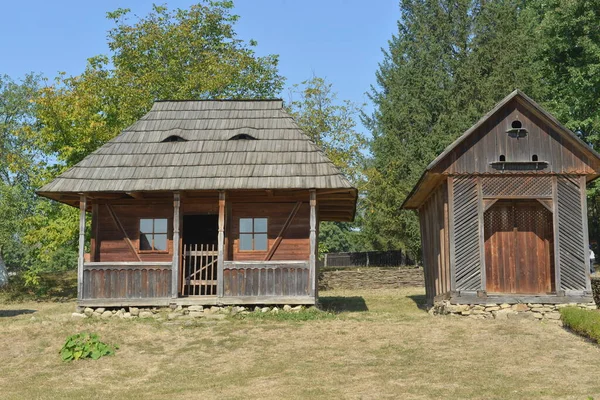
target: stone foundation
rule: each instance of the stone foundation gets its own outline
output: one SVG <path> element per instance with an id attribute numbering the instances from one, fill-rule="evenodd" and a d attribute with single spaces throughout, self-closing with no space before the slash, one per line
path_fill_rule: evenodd
<path id="1" fill-rule="evenodd" d="M 277 307 L 258 307 L 250 308 L 241 306 L 221 307 L 216 306 L 206 307 L 193 305 L 191 306 L 178 306 L 175 308 L 158 308 L 154 307 L 150 308 L 138 307 L 116 308 L 110 308 L 102 307 L 94 308 L 88 307 L 84 308 L 80 308 L 72 314 L 72 318 L 96 318 L 107 319 L 111 318 L 126 319 L 152 319 L 161 320 L 192 319 L 201 318 L 217 320 L 223 319 L 230 315 L 242 314 L 247 314 L 251 312 L 272 313 L 287 312 L 300 312 L 306 308 L 303 306 L 295 306 L 285 305 L 281 308 Z"/>
<path id="2" fill-rule="evenodd" d="M 551 321 L 561 324 L 559 310 L 564 307 L 571 306 L 587 309 L 597 309 L 595 302 L 587 303 L 545 304 L 524 303 L 512 304 L 492 304 L 478 305 L 452 304 L 447 300 L 436 302 L 429 312 L 434 315 L 447 315 L 460 316 L 478 319 L 528 319 L 544 321 Z"/>

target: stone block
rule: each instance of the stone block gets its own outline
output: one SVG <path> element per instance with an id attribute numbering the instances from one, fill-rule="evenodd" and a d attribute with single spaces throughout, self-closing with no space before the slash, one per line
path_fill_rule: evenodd
<path id="1" fill-rule="evenodd" d="M 501 309 L 499 306 L 489 306 L 485 308 L 485 310 L 486 312 L 497 311 Z"/>
<path id="2" fill-rule="evenodd" d="M 88 317 L 84 314 L 76 312 L 74 312 L 71 314 L 71 318 L 78 319 L 84 319 Z"/>
<path id="3" fill-rule="evenodd" d="M 514 311 L 521 312 L 530 310 L 529 309 L 529 308 L 526 304 L 520 303 L 519 304 L 515 304 L 511 306 L 511 309 Z"/>
<path id="4" fill-rule="evenodd" d="M 135 317 L 135 316 L 139 316 L 140 312 L 139 308 L 135 307 L 130 307 L 129 310 L 130 314 Z"/>
<path id="5" fill-rule="evenodd" d="M 149 311 L 139 311 L 138 317 L 144 319 L 151 318 L 153 317 L 153 313 Z M 130 311 L 132 315 L 133 315 L 133 312 Z"/>
<path id="6" fill-rule="evenodd" d="M 511 307 L 511 305 L 507 303 L 502 303 L 500 306 L 501 309 L 507 309 Z"/>
<path id="7" fill-rule="evenodd" d="M 190 312 L 193 311 L 197 312 L 198 311 L 203 311 L 203 306 L 199 305 L 192 305 L 187 308 Z"/>
<path id="8" fill-rule="evenodd" d="M 84 309 L 84 313 L 87 317 L 91 317 L 94 312 L 93 308 L 87 307 Z"/>
<path id="9" fill-rule="evenodd" d="M 204 312 L 196 311 L 190 311 L 188 315 L 192 318 L 201 318 L 211 314 L 205 314 Z"/>
<path id="10" fill-rule="evenodd" d="M 106 309 L 102 307 L 100 308 L 96 308 L 95 311 L 96 312 L 100 314 L 103 314 L 106 310 Z"/>
<path id="11" fill-rule="evenodd" d="M 553 320 L 559 320 L 560 318 L 560 313 L 556 312 L 552 312 L 544 314 L 544 318 L 550 319 Z"/>
<path id="12" fill-rule="evenodd" d="M 292 307 L 289 305 L 284 305 L 283 307 L 283 311 L 288 312 L 292 310 Z"/>

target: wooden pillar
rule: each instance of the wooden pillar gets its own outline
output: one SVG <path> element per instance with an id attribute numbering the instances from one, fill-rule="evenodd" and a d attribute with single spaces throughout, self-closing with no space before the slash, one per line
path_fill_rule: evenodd
<path id="1" fill-rule="evenodd" d="M 312 290 L 311 294 L 316 298 L 317 288 L 316 263 L 317 244 L 316 243 L 316 190 L 312 189 L 310 191 L 310 234 L 309 238 L 310 242 L 310 255 L 309 262 L 310 274 L 312 281 Z"/>
<path id="2" fill-rule="evenodd" d="M 82 195 L 80 197 L 80 208 L 79 231 L 79 244 L 78 263 L 77 286 L 77 296 L 78 300 L 83 300 L 83 270 L 84 264 L 85 242 L 86 210 L 87 202 L 86 196 Z"/>
<path id="3" fill-rule="evenodd" d="M 98 225 L 98 217 L 99 207 L 95 200 L 92 204 L 92 214 L 91 229 L 90 252 L 90 262 L 99 262 L 99 249 L 100 245 Z"/>
<path id="4" fill-rule="evenodd" d="M 218 229 L 218 248 L 217 271 L 217 297 L 223 297 L 223 284 L 224 256 L 224 237 L 225 215 L 225 204 L 226 196 L 225 191 L 219 191 L 219 206 Z"/>
<path id="5" fill-rule="evenodd" d="M 173 248 L 172 269 L 171 296 L 173 299 L 177 298 L 178 294 L 179 273 L 180 255 L 179 256 L 180 240 L 180 193 L 175 191 L 174 195 L 173 210 Z"/>

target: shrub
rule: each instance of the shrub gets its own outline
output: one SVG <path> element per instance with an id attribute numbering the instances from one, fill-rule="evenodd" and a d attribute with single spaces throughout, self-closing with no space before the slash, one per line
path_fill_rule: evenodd
<path id="1" fill-rule="evenodd" d="M 596 305 L 600 307 L 600 277 L 592 277 L 591 280 L 591 285 L 593 296 L 594 301 Z"/>
<path id="2" fill-rule="evenodd" d="M 582 309 L 575 307 L 565 307 L 560 310 L 561 317 L 564 326 L 576 333 L 600 343 L 600 311 Z"/>
<path id="3" fill-rule="evenodd" d="M 118 347 L 117 345 L 108 345 L 100 341 L 98 335 L 94 333 L 79 333 L 68 337 L 60 352 L 62 360 L 66 362 L 76 360 L 89 358 L 96 360 L 103 356 L 109 355 L 113 355 Z"/>

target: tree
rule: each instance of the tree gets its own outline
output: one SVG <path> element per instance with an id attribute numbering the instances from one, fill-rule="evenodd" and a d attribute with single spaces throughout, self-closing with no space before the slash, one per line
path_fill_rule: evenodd
<path id="1" fill-rule="evenodd" d="M 283 79 L 277 72 L 277 55 L 257 57 L 252 48 L 257 44 L 253 41 L 246 43 L 238 38 L 233 27 L 239 16 L 230 14 L 234 4 L 230 1 L 197 3 L 186 10 L 169 11 L 165 6 L 153 6 L 153 10 L 148 16 L 129 22 L 129 9 L 119 9 L 108 14 L 108 18 L 114 21 L 116 26 L 108 34 L 108 44 L 112 55 L 91 57 L 83 74 L 69 77 L 62 74 L 55 79 L 54 83 L 44 88 L 38 101 L 39 107 L 38 118 L 43 127 L 40 133 L 38 143 L 48 154 L 53 154 L 66 166 L 73 165 L 146 113 L 150 108 L 154 100 L 165 99 L 171 100 L 217 98 L 259 98 L 272 97 L 282 89 Z"/>
<path id="2" fill-rule="evenodd" d="M 363 184 L 364 178 L 363 174 L 367 141 L 363 134 L 356 129 L 356 118 L 360 112 L 360 106 L 348 101 L 338 101 L 337 94 L 333 89 L 332 85 L 322 78 L 314 76 L 310 79 L 293 86 L 290 92 L 290 99 L 287 106 L 288 110 L 299 126 L 325 153 L 328 157 L 354 185 L 360 188 Z M 329 252 L 352 251 L 357 250 L 357 236 L 361 233 L 358 224 L 325 222 L 320 225 L 319 239 L 321 252 Z"/>
<path id="3" fill-rule="evenodd" d="M 37 173 L 35 187 L 39 187 L 98 148 L 145 114 L 157 99 L 258 98 L 274 97 L 283 88 L 283 79 L 277 72 L 278 58 L 274 55 L 259 57 L 254 54 L 255 41 L 245 42 L 237 38 L 234 26 L 239 17 L 232 14 L 233 3 L 229 1 L 205 1 L 185 9 L 170 10 L 163 6 L 155 6 L 148 16 L 130 19 L 128 9 L 119 9 L 107 15 L 116 25 L 108 33 L 109 55 L 101 55 L 90 58 L 84 72 L 76 77 L 62 73 L 37 91 L 33 104 L 35 129 L 25 129 L 28 148 L 34 148 L 54 163 Z M 25 245 L 36 248 L 28 262 L 27 277 L 34 284 L 39 273 L 50 270 L 54 271 L 74 266 L 77 253 L 77 209 L 39 198 L 33 205 L 34 210 L 24 220 L 25 230 L 20 238 Z"/>
<path id="4" fill-rule="evenodd" d="M 30 264 L 30 253 L 32 249 L 24 240 L 27 230 L 26 220 L 34 214 L 36 202 L 35 191 L 38 177 L 42 170 L 44 161 L 43 154 L 37 151 L 30 141 L 30 133 L 36 130 L 36 122 L 34 116 L 34 99 L 38 90 L 40 78 L 34 74 L 28 74 L 19 82 L 14 80 L 7 76 L 0 76 L 0 255 L 4 260 L 9 270 L 26 269 Z"/>
<path id="5" fill-rule="evenodd" d="M 364 121 L 374 135 L 371 147 L 373 159 L 367 171 L 368 180 L 365 210 L 365 233 L 374 248 L 379 249 L 404 248 L 417 258 L 420 251 L 420 235 L 418 221 L 414 212 L 401 210 L 401 205 L 429 163 L 449 144 L 491 108 L 494 104 L 516 87 L 531 91 L 537 78 L 528 72 L 531 51 L 528 46 L 529 24 L 521 24 L 521 2 L 509 0 L 495 2 L 412 0 L 403 0 L 400 4 L 401 17 L 398 26 L 398 34 L 392 37 L 376 76 L 377 84 L 369 93 L 376 109 L 371 116 L 364 115 Z"/>

